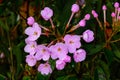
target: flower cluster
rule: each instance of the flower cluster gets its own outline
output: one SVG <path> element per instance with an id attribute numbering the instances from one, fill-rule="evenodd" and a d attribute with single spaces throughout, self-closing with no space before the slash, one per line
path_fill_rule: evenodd
<path id="1" fill-rule="evenodd" d="M 51 65 L 49 61 L 52 60 L 54 60 L 56 64 L 55 65 L 57 66 L 55 66 L 57 70 L 63 70 L 66 64 L 71 62 L 72 58 L 70 57 L 74 57 L 73 58 L 76 63 L 79 62 L 84 61 L 86 57 L 86 52 L 85 50 L 81 48 L 81 39 L 88 43 L 93 41 L 94 39 L 94 35 L 93 31 L 89 30 L 84 31 L 82 35 L 70 34 L 68 33 L 70 33 L 76 29 L 81 26 L 81 27 L 85 27 L 86 23 L 86 21 L 90 19 L 90 14 L 86 14 L 84 18 L 78 24 L 74 26 L 68 31 L 67 31 L 69 27 L 70 22 L 75 13 L 77 13 L 79 10 L 79 6 L 77 4 L 73 4 L 71 10 L 72 13 L 70 18 L 67 24 L 65 29 L 65 33 L 60 35 L 58 38 L 57 38 L 57 34 L 58 33 L 54 34 L 57 39 L 52 41 L 48 44 L 37 44 L 37 40 L 42 34 L 45 35 L 50 36 L 48 35 L 55 32 L 56 28 L 54 24 L 53 23 L 52 18 L 53 14 L 53 10 L 48 7 L 45 7 L 40 13 L 43 19 L 47 21 L 50 21 L 52 29 L 51 27 L 50 29 L 45 27 L 44 27 L 36 22 L 35 21 L 33 17 L 29 17 L 27 20 L 27 24 L 31 27 L 27 27 L 25 31 L 25 34 L 29 36 L 25 39 L 26 45 L 24 49 L 25 52 L 28 53 L 29 53 L 26 57 L 26 63 L 30 66 L 32 67 L 36 65 L 37 62 L 41 62 L 40 63 L 38 67 L 38 71 L 42 73 L 40 74 L 47 75 L 50 73 L 52 73 L 52 70 Z M 69 55 L 72 54 L 73 56 Z"/>

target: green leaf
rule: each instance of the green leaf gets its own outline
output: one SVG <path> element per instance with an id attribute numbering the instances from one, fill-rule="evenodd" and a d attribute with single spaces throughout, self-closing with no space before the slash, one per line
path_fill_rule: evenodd
<path id="1" fill-rule="evenodd" d="M 0 74 L 0 80 L 5 80 L 6 77 L 4 75 Z"/>
<path id="2" fill-rule="evenodd" d="M 102 44 L 95 44 L 97 45 L 90 44 L 92 45 L 88 44 L 84 46 L 87 46 L 85 47 L 88 52 L 88 55 L 91 55 L 96 54 L 104 48 L 105 43 L 100 43 Z"/>
<path id="3" fill-rule="evenodd" d="M 102 70 L 103 70 L 106 80 L 109 80 L 110 78 L 110 71 L 108 66 L 104 61 L 100 60 L 99 59 L 98 63 Z M 102 80 L 104 80 L 103 78 Z"/>
<path id="4" fill-rule="evenodd" d="M 1 26 L 4 30 L 8 31 L 9 29 L 9 27 L 5 25 L 5 21 L 4 23 L 0 18 L 0 28 Z"/>
<path id="5" fill-rule="evenodd" d="M 24 76 L 22 80 L 31 80 L 30 76 Z"/>
<path id="6" fill-rule="evenodd" d="M 117 46 L 118 45 L 112 44 L 111 43 L 112 48 L 112 52 L 113 51 L 115 56 L 120 59 L 120 51 Z"/>
<path id="7" fill-rule="evenodd" d="M 109 65 L 112 63 L 114 56 L 112 51 L 108 49 L 105 49 L 104 52 L 105 52 L 105 56 L 107 60 Z"/>

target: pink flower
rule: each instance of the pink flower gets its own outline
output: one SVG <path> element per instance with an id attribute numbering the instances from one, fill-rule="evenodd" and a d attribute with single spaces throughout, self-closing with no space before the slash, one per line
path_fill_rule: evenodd
<path id="1" fill-rule="evenodd" d="M 39 60 L 43 59 L 45 61 L 49 60 L 50 56 L 50 52 L 49 52 L 47 47 L 43 45 L 38 45 L 36 49 L 36 53 L 35 56 L 37 60 Z"/>
<path id="2" fill-rule="evenodd" d="M 64 40 L 69 52 L 72 53 L 73 53 L 77 50 L 76 49 L 81 47 L 80 38 L 80 36 L 76 35 L 71 35 L 67 34 L 66 36 L 65 34 Z"/>
<path id="3" fill-rule="evenodd" d="M 116 15 L 113 11 L 111 14 L 112 17 L 115 17 Z"/>
<path id="4" fill-rule="evenodd" d="M 93 31 L 89 30 L 87 30 L 83 32 L 83 40 L 86 42 L 90 42 L 94 40 L 94 35 Z"/>
<path id="5" fill-rule="evenodd" d="M 79 11 L 79 5 L 75 4 L 73 4 L 71 10 L 71 11 L 75 13 Z"/>
<path id="6" fill-rule="evenodd" d="M 96 17 L 97 19 L 98 15 L 95 10 L 92 10 L 92 15 L 93 15 L 95 19 Z"/>
<path id="7" fill-rule="evenodd" d="M 76 51 L 73 56 L 75 62 L 80 62 L 85 60 L 86 56 L 86 51 L 84 49 L 80 49 Z"/>
<path id="8" fill-rule="evenodd" d="M 52 59 L 57 59 L 58 57 L 57 53 L 54 52 L 54 45 L 53 45 L 49 47 L 49 49 L 51 56 Z"/>
<path id="9" fill-rule="evenodd" d="M 52 70 L 50 64 L 46 63 L 44 64 L 40 64 L 38 67 L 38 71 L 41 72 L 42 75 L 49 75 L 47 74 L 52 73 Z"/>
<path id="10" fill-rule="evenodd" d="M 85 27 L 86 23 L 86 21 L 84 19 L 79 22 L 79 26 L 84 27 Z"/>
<path id="11" fill-rule="evenodd" d="M 102 8 L 102 10 L 107 10 L 107 9 L 106 5 L 103 5 Z"/>
<path id="12" fill-rule="evenodd" d="M 57 43 L 53 46 L 54 48 L 53 47 L 51 51 L 52 53 L 50 54 L 55 54 L 57 57 L 58 58 L 61 60 L 64 60 L 68 53 L 68 50 L 66 45 L 62 43 Z"/>
<path id="13" fill-rule="evenodd" d="M 66 58 L 62 61 L 70 63 L 71 61 L 71 57 L 70 56 L 66 56 Z"/>
<path id="14" fill-rule="evenodd" d="M 34 55 L 36 52 L 36 50 L 35 50 L 37 46 L 37 44 L 34 40 L 34 42 L 30 42 L 24 47 L 24 51 L 31 54 L 32 55 Z"/>
<path id="15" fill-rule="evenodd" d="M 33 17 L 31 16 L 27 18 L 27 24 L 29 25 L 33 25 L 33 24 L 35 21 Z"/>
<path id="16" fill-rule="evenodd" d="M 26 62 L 30 67 L 31 65 L 31 67 L 35 65 L 37 61 L 34 55 L 27 55 L 26 58 Z"/>
<path id="17" fill-rule="evenodd" d="M 25 33 L 26 34 L 28 35 L 28 40 L 30 41 L 34 41 L 38 39 L 40 37 L 41 33 L 41 29 L 38 24 L 39 23 L 34 23 L 32 27 L 30 27 L 26 28 Z"/>
<path id="18" fill-rule="evenodd" d="M 48 21 L 53 15 L 53 13 L 52 9 L 48 8 L 50 7 L 46 7 L 41 11 L 41 15 L 44 19 L 44 20 Z"/>
<path id="19" fill-rule="evenodd" d="M 64 68 L 66 64 L 63 60 L 57 60 L 56 62 L 56 66 L 57 70 L 60 70 L 64 69 Z"/>
<path id="20" fill-rule="evenodd" d="M 118 8 L 119 7 L 119 3 L 117 2 L 115 2 L 114 5 L 115 8 Z"/>
<path id="21" fill-rule="evenodd" d="M 85 20 L 89 20 L 90 18 L 90 14 L 86 14 L 84 18 Z"/>

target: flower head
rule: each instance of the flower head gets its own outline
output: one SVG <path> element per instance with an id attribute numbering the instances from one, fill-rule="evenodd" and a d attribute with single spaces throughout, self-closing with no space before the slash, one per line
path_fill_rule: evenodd
<path id="1" fill-rule="evenodd" d="M 86 56 L 86 51 L 84 49 L 80 49 L 76 51 L 73 56 L 75 62 L 80 62 L 85 60 Z"/>
<path id="2" fill-rule="evenodd" d="M 95 19 L 96 17 L 97 19 L 98 15 L 95 10 L 92 10 L 92 15 L 93 15 Z"/>
<path id="3" fill-rule="evenodd" d="M 106 5 L 103 5 L 102 8 L 102 10 L 107 10 L 107 9 Z"/>
<path id="4" fill-rule="evenodd" d="M 52 70 L 50 64 L 46 63 L 42 64 L 41 63 L 38 67 L 38 71 L 41 72 L 42 75 L 49 75 L 47 74 L 52 73 Z"/>
<path id="5" fill-rule="evenodd" d="M 33 25 L 33 24 L 35 21 L 33 17 L 31 16 L 27 18 L 27 24 L 29 25 Z"/>
<path id="6" fill-rule="evenodd" d="M 77 50 L 76 49 L 81 47 L 80 38 L 80 36 L 76 35 L 71 35 L 67 34 L 66 36 L 65 34 L 64 40 L 69 52 L 72 53 L 73 53 Z"/>
<path id="7" fill-rule="evenodd" d="M 66 64 L 63 60 L 57 60 L 56 63 L 56 68 L 59 70 L 65 69 L 64 68 Z"/>
<path id="8" fill-rule="evenodd" d="M 80 19 L 79 26 L 81 27 L 85 27 L 86 23 L 86 22 L 83 18 L 81 21 Z"/>
<path id="9" fill-rule="evenodd" d="M 32 27 L 30 27 L 26 28 L 25 33 L 26 34 L 28 35 L 28 40 L 30 41 L 34 41 L 38 39 L 40 37 L 41 33 L 41 29 L 38 24 L 39 23 L 34 23 Z"/>
<path id="10" fill-rule="evenodd" d="M 48 21 L 53 15 L 53 10 L 48 7 L 46 7 L 41 11 L 41 15 L 44 19 L 44 20 Z"/>
<path id="11" fill-rule="evenodd" d="M 115 2 L 114 5 L 115 8 L 118 8 L 119 7 L 119 3 L 117 2 Z"/>
<path id="12" fill-rule="evenodd" d="M 34 55 L 27 55 L 26 58 L 26 62 L 30 67 L 31 65 L 31 67 L 35 65 L 37 61 Z"/>
<path id="13" fill-rule="evenodd" d="M 89 30 L 85 30 L 87 31 L 83 32 L 83 40 L 86 42 L 90 42 L 94 40 L 94 35 L 93 31 Z"/>
<path id="14" fill-rule="evenodd" d="M 67 46 L 63 43 L 56 43 L 52 48 L 51 52 L 53 52 L 50 54 L 55 54 L 57 58 L 61 59 L 59 60 L 64 60 L 68 53 L 68 51 Z"/>
<path id="15" fill-rule="evenodd" d="M 85 20 L 89 20 L 90 18 L 90 14 L 86 14 L 84 18 Z"/>
<path id="16" fill-rule="evenodd" d="M 113 11 L 111 14 L 112 17 L 115 17 L 116 15 Z"/>
<path id="17" fill-rule="evenodd" d="M 49 60 L 50 56 L 50 52 L 49 52 L 47 47 L 43 45 L 38 45 L 36 49 L 36 53 L 35 56 L 37 60 L 39 60 L 43 59 L 45 61 Z"/>
<path id="18" fill-rule="evenodd" d="M 73 4 L 71 10 L 71 11 L 75 13 L 79 11 L 79 5 L 75 4 Z"/>
<path id="19" fill-rule="evenodd" d="M 34 40 L 34 42 L 30 42 L 24 47 L 24 51 L 33 55 L 37 52 L 36 51 L 37 44 Z"/>

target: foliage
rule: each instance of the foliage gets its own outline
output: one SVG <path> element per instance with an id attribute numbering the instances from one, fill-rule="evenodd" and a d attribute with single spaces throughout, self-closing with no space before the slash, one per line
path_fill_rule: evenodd
<path id="1" fill-rule="evenodd" d="M 87 56 L 85 61 L 78 63 L 76 63 L 73 61 L 65 67 L 65 69 L 61 71 L 57 70 L 54 66 L 56 64 L 51 61 L 52 67 L 54 70 L 52 73 L 46 76 L 42 75 L 38 72 L 36 71 L 35 67 L 30 67 L 26 64 L 25 60 L 25 56 L 28 54 L 24 52 L 25 40 L 26 36 L 24 33 L 24 31 L 27 26 L 26 21 L 29 16 L 34 16 L 36 21 L 41 24 L 46 26 L 50 26 L 50 23 L 43 20 L 43 19 L 40 15 L 40 11 L 45 7 L 47 6 L 54 10 L 54 16 L 53 21 L 57 27 L 60 31 L 61 34 L 71 14 L 70 9 L 71 9 L 71 5 L 79 1 L 85 1 L 83 0 L 76 0 L 78 1 L 72 0 L 16 0 L 18 1 L 12 0 L 0 0 L 0 80 L 119 80 L 120 78 L 120 48 L 120 31 L 120 24 L 117 28 L 117 32 L 113 33 L 114 31 L 112 25 L 112 21 L 111 14 L 114 10 L 114 8 L 113 3 L 117 1 L 120 3 L 119 0 L 86 0 L 84 5 L 80 5 L 81 9 L 81 11 L 75 15 L 75 17 L 71 22 L 71 26 L 75 24 L 81 19 L 85 16 L 86 13 L 90 13 L 92 17 L 91 11 L 94 9 L 98 13 L 99 17 L 98 17 L 103 27 L 104 25 L 102 7 L 103 3 L 107 5 L 107 17 L 106 30 L 101 30 L 100 26 L 93 16 L 87 23 L 86 27 L 83 29 L 79 28 L 73 33 L 81 34 L 85 29 L 89 28 L 94 31 L 95 35 L 95 40 L 91 43 L 83 43 L 82 47 L 87 50 Z M 45 39 L 47 37 L 43 36 L 44 38 L 39 38 L 39 43 L 45 43 L 50 41 Z"/>

